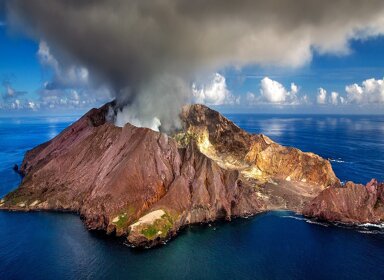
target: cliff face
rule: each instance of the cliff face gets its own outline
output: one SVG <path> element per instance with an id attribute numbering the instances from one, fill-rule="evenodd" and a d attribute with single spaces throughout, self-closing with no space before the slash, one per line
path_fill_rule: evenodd
<path id="1" fill-rule="evenodd" d="M 185 107 L 182 113 L 182 118 L 184 125 L 184 134 L 192 136 L 196 141 L 199 147 L 200 151 L 220 164 L 223 168 L 239 170 L 243 176 L 266 181 L 274 179 L 278 180 L 295 181 L 307 183 L 313 183 L 323 188 L 332 185 L 338 185 L 339 181 L 336 177 L 329 162 L 312 153 L 304 153 L 297 149 L 289 147 L 282 146 L 274 142 L 266 136 L 261 134 L 249 134 L 244 131 L 218 113 L 202 105 L 192 105 L 194 106 Z"/>
<path id="2" fill-rule="evenodd" d="M 355 184 L 352 182 L 348 182 L 342 187 L 334 187 L 328 188 L 323 191 L 309 204 L 303 209 L 303 214 L 310 217 L 315 217 L 322 220 L 328 221 L 350 223 L 378 223 L 384 221 L 384 184 L 372 179 L 366 186 L 359 184 Z"/>
<path id="3" fill-rule="evenodd" d="M 203 105 L 193 105 L 183 108 L 181 115 L 183 130 L 171 136 L 144 128 L 138 128 L 128 124 L 122 128 L 114 126 L 106 120 L 108 109 L 115 104 L 107 104 L 101 108 L 92 110 L 52 140 L 27 152 L 20 170 L 25 176 L 19 188 L 0 201 L 0 208 L 15 210 L 57 210 L 78 212 L 89 229 L 96 229 L 127 236 L 128 241 L 137 246 L 152 246 L 176 234 L 177 230 L 184 225 L 242 216 L 275 209 L 287 209 L 301 212 L 305 206 L 305 215 L 331 219 L 322 212 L 323 200 L 337 204 L 341 198 L 332 193 L 342 190 L 329 162 L 316 155 L 279 145 L 264 135 L 250 135 L 216 112 Z M 375 212 L 366 217 L 374 222 L 383 218 Z M 378 191 L 378 197 L 382 197 L 384 192 Z M 342 214 L 334 219 L 342 219 Z"/>

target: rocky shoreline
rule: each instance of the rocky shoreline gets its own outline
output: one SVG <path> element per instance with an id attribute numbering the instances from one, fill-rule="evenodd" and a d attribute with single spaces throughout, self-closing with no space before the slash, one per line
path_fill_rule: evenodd
<path id="1" fill-rule="evenodd" d="M 53 139 L 27 152 L 22 164 L 18 170 L 24 177 L 20 186 L 0 200 L 0 209 L 19 211 L 70 211 L 80 215 L 89 230 L 103 230 L 108 234 L 126 237 L 127 242 L 136 247 L 151 247 L 173 238 L 182 227 L 190 224 L 207 223 L 217 220 L 227 220 L 274 210 L 290 210 L 308 217 L 331 222 L 355 223 L 382 223 L 384 219 L 384 184 L 373 180 L 365 186 L 349 182 L 343 187 L 331 168 L 330 162 L 312 153 L 306 153 L 294 148 L 281 146 L 262 134 L 250 134 L 241 129 L 214 110 L 202 105 L 192 105 L 184 107 L 181 114 L 182 129 L 169 135 L 126 124 L 123 128 L 117 127 L 107 118 L 108 113 L 115 108 L 113 102 L 98 109 L 93 109 Z"/>

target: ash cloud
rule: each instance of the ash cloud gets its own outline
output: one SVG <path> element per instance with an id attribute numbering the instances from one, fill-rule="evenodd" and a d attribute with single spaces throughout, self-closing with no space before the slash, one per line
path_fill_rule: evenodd
<path id="1" fill-rule="evenodd" d="M 255 64 L 267 66 L 299 67 L 309 62 L 314 51 L 339 55 L 348 54 L 350 50 L 348 42 L 352 39 L 363 39 L 384 33 L 384 2 L 380 0 L 363 1 L 357 0 L 335 0 L 331 1 L 305 0 L 263 0 L 259 1 L 247 0 L 234 1 L 230 0 L 195 1 L 185 0 L 82 0 L 14 0 L 8 2 L 9 22 L 34 36 L 47 42 L 65 70 L 72 65 L 84 65 L 88 71 L 93 84 L 107 84 L 120 104 L 129 104 L 130 111 L 139 119 L 149 119 L 157 117 L 164 125 L 173 126 L 179 108 L 191 95 L 191 83 L 197 78 L 226 67 L 241 67 L 245 65 Z"/>

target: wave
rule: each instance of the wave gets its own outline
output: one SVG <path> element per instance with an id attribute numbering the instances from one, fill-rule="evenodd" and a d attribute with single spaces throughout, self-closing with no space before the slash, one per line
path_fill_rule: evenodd
<path id="1" fill-rule="evenodd" d="M 334 159 L 330 158 L 329 160 L 330 162 L 341 163 L 345 163 L 345 161 L 340 158 L 336 159 Z"/>
<path id="2" fill-rule="evenodd" d="M 360 230 L 357 232 L 364 234 L 384 234 L 384 231 L 376 230 Z"/>
<path id="3" fill-rule="evenodd" d="M 362 224 L 358 226 L 361 227 L 363 227 L 368 228 L 366 227 L 371 228 L 369 227 L 374 228 L 384 229 L 384 223 L 380 224 L 364 223 L 366 224 Z"/>
<path id="4" fill-rule="evenodd" d="M 302 217 L 294 216 L 290 215 L 287 215 L 283 216 L 280 217 L 284 218 L 289 218 L 297 220 L 304 221 L 311 224 L 315 224 L 328 227 L 329 225 L 326 223 L 324 223 L 316 221 Z"/>
<path id="5" fill-rule="evenodd" d="M 280 216 L 283 218 L 292 218 L 293 219 L 305 221 L 306 219 L 302 217 L 293 216 L 289 215 L 284 215 L 286 216 Z"/>
<path id="6" fill-rule="evenodd" d="M 327 227 L 330 225 L 327 223 L 320 222 L 308 219 L 306 221 L 307 223 L 319 225 Z"/>
<path id="7" fill-rule="evenodd" d="M 304 221 L 310 224 L 314 224 L 326 227 L 333 225 L 340 228 L 353 229 L 357 230 L 357 232 L 365 234 L 384 234 L 384 223 L 378 224 L 367 223 L 358 225 L 350 225 L 342 223 L 335 223 L 321 222 L 316 220 L 310 219 L 303 217 L 290 215 L 280 216 L 283 218 L 289 218 L 297 220 Z"/>

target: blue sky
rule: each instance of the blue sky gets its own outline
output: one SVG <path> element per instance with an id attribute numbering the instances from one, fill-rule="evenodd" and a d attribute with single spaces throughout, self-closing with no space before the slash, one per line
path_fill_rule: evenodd
<path id="1" fill-rule="evenodd" d="M 377 113 L 382 114 L 384 106 L 384 89 L 382 85 L 384 73 L 384 36 L 372 36 L 367 39 L 349 40 L 350 52 L 342 55 L 332 54 L 320 54 L 313 49 L 311 61 L 300 67 L 293 68 L 275 67 L 263 67 L 252 65 L 238 69 L 231 67 L 224 69 L 218 69 L 216 76 L 212 72 L 212 81 L 197 85 L 191 95 L 193 101 L 205 103 L 225 112 L 239 113 L 243 112 L 290 113 Z M 84 90 L 73 87 L 50 92 L 47 99 L 44 93 L 47 83 L 55 77 L 55 70 L 52 65 L 57 62 L 47 50 L 50 61 L 42 62 L 41 49 L 41 41 L 32 39 L 20 33 L 12 33 L 5 22 L 4 15 L 0 15 L 0 77 L 2 81 L 0 104 L 0 114 L 19 113 L 64 113 L 83 112 L 94 106 L 98 106 L 109 99 L 109 94 L 95 99 L 89 91 L 84 94 Z M 345 90 L 347 86 L 351 86 L 349 90 Z M 362 84 L 369 79 L 366 85 Z M 15 104 L 16 99 L 19 103 Z"/>
<path id="2" fill-rule="evenodd" d="M 308 65 L 295 69 L 268 68 L 250 67 L 243 69 L 240 74 L 229 71 L 226 75 L 231 81 L 231 87 L 235 88 L 239 91 L 250 90 L 264 77 L 267 76 L 288 86 L 291 82 L 295 82 L 310 94 L 314 94 L 320 86 L 322 87 L 341 92 L 344 90 L 345 85 L 355 83 L 359 83 L 364 80 L 371 78 L 382 79 L 384 72 L 384 36 L 379 36 L 368 40 L 357 40 L 350 42 L 351 48 L 351 53 L 346 55 L 321 55 L 315 52 L 313 59 Z M 238 82 L 239 77 L 247 77 L 245 81 Z"/>
<path id="3" fill-rule="evenodd" d="M 51 108 L 47 106 L 38 108 L 30 108 L 27 104 L 31 102 L 36 105 L 41 103 L 45 83 L 53 79 L 54 75 L 54 70 L 47 65 L 43 65 L 39 56 L 39 42 L 18 32 L 10 30 L 4 20 L 0 20 L 0 76 L 1 82 L 0 115 L 6 115 L 13 114 L 17 115 L 40 114 L 62 114 L 67 115 L 83 113 L 93 107 L 97 107 L 110 100 L 108 95 L 102 101 L 96 102 L 91 101 L 82 106 L 68 106 L 64 103 Z M 15 96 L 11 98 L 6 97 L 9 93 L 10 88 Z M 13 106 L 16 100 L 20 100 L 20 106 Z M 62 92 L 57 95 L 62 98 Z"/>
<path id="4" fill-rule="evenodd" d="M 28 95 L 32 97 L 37 89 L 41 87 L 43 80 L 43 69 L 40 64 L 37 57 L 38 43 L 22 36 L 9 33 L 6 26 L 0 26 L 0 74 L 3 80 L 8 80 L 16 90 L 28 91 Z"/>
<path id="5" fill-rule="evenodd" d="M 264 77 L 268 77 L 281 83 L 287 89 L 292 82 L 299 86 L 301 94 L 306 94 L 312 101 L 310 106 L 287 106 L 282 107 L 263 104 L 261 110 L 270 113 L 287 113 L 292 112 L 297 113 L 301 112 L 306 113 L 360 113 L 364 114 L 371 113 L 379 114 L 384 113 L 384 108 L 379 104 L 374 104 L 375 111 L 372 113 L 372 106 L 348 106 L 341 109 L 329 106 L 318 106 L 316 99 L 318 94 L 319 88 L 324 88 L 329 93 L 333 91 L 343 94 L 345 94 L 346 85 L 359 84 L 369 79 L 382 80 L 384 76 L 384 36 L 376 36 L 376 37 L 364 40 L 354 40 L 350 41 L 350 53 L 345 55 L 320 54 L 314 51 L 313 60 L 308 64 L 302 67 L 292 69 L 271 67 L 269 68 L 254 66 L 245 67 L 239 71 L 231 69 L 221 72 L 226 78 L 226 82 L 229 90 L 238 94 L 243 97 L 249 92 L 258 92 L 260 89 L 260 82 Z M 228 106 L 223 109 L 232 112 L 237 112 L 238 107 Z M 245 108 L 246 111 L 253 112 L 252 108 Z M 240 112 L 245 109 L 240 108 Z"/>

